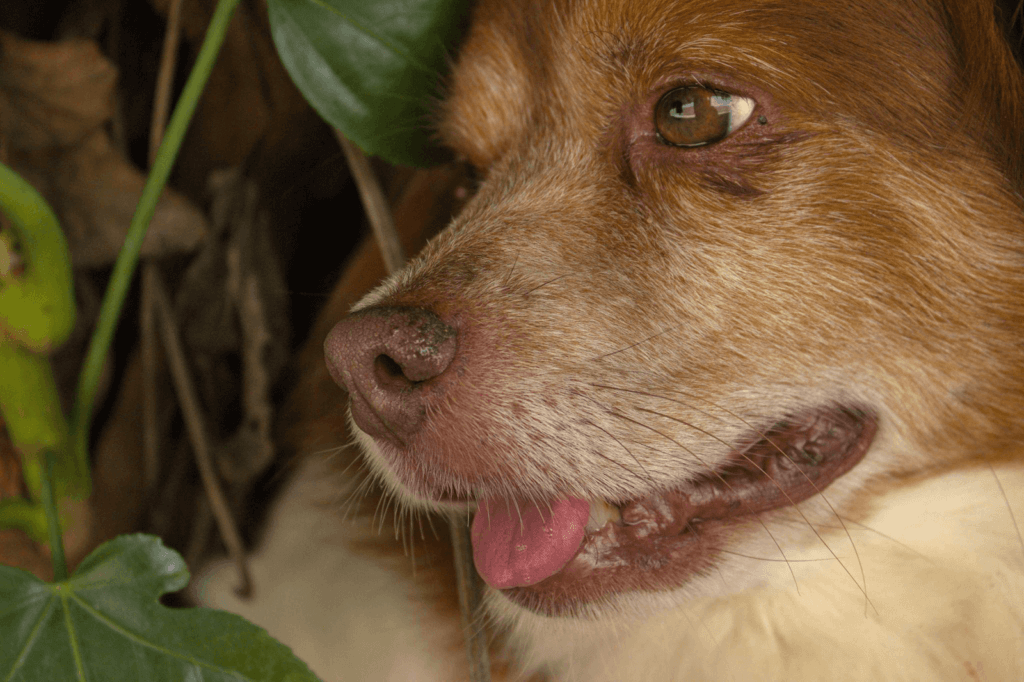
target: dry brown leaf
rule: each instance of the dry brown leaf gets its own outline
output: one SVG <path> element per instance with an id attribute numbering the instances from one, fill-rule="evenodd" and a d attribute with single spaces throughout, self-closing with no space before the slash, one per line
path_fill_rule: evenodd
<path id="1" fill-rule="evenodd" d="M 31 41 L 0 31 L 0 126 L 11 144 L 19 149 L 38 150 L 77 145 L 113 115 L 114 91 L 117 75 L 115 67 L 101 55 L 94 43 L 78 40 L 55 43 Z"/>
<path id="2" fill-rule="evenodd" d="M 54 207 L 67 235 L 75 266 L 101 266 L 113 262 L 122 244 L 144 184 L 144 175 L 113 147 L 105 125 L 113 117 L 116 69 L 91 41 L 70 40 L 53 43 L 28 40 L 0 31 L 0 135 L 7 140 L 10 165 L 32 183 Z M 192 250 L 208 231 L 204 215 L 182 195 L 167 189 L 162 196 L 143 245 L 143 255 L 154 256 Z"/>
<path id="3" fill-rule="evenodd" d="M 237 9 L 229 25 L 225 40 L 188 132 L 178 165 L 179 186 L 192 197 L 204 196 L 211 172 L 243 165 L 274 123 L 282 120 L 293 121 L 296 127 L 306 122 L 301 119 L 309 107 L 290 79 L 279 59 L 271 39 L 265 3 L 242 3 Z M 197 53 L 217 0 L 184 0 L 182 11 L 183 35 L 193 53 Z M 151 6 L 164 17 L 171 0 L 151 0 Z"/>
<path id="4" fill-rule="evenodd" d="M 271 463 L 274 451 L 272 436 L 273 411 L 271 388 L 285 366 L 288 350 L 288 326 L 286 286 L 269 235 L 270 227 L 265 212 L 260 210 L 257 186 L 235 169 L 218 173 L 210 180 L 214 196 L 213 207 L 214 234 L 190 267 L 178 292 L 177 308 L 184 335 L 198 373 L 197 381 L 215 425 L 213 436 L 218 439 L 219 467 L 230 483 L 247 491 L 253 480 Z M 216 427 L 223 427 L 225 410 L 240 399 L 244 414 L 234 434 L 218 433 Z M 223 377 L 218 374 L 234 364 L 224 361 L 228 356 L 241 358 L 241 377 Z"/>

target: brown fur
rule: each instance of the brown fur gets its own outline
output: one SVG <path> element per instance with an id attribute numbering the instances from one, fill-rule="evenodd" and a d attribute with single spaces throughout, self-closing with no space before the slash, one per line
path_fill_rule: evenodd
<path id="1" fill-rule="evenodd" d="M 718 463 L 738 437 L 808 403 L 849 393 L 876 399 L 886 442 L 899 442 L 905 457 L 866 460 L 858 491 L 837 493 L 844 517 L 860 518 L 884 491 L 946 470 L 1024 460 L 1024 175 L 1024 83 L 987 3 L 969 0 L 866 3 L 582 0 L 480 1 L 443 105 L 440 136 L 482 175 L 479 190 L 451 226 L 427 245 L 411 266 L 360 305 L 420 306 L 458 324 L 465 376 L 431 419 L 431 437 L 416 466 L 389 461 L 400 481 L 422 496 L 439 489 L 548 497 L 569 492 L 623 500 Z M 295 450 L 312 453 L 345 443 L 346 400 L 322 366 L 323 338 L 383 270 L 365 250 L 327 307 L 305 353 L 303 377 L 291 404 Z M 683 151 L 658 144 L 645 128 L 654 101 L 671 86 L 704 82 L 756 100 L 765 125 L 753 121 L 719 145 Z M 414 523 L 397 513 L 383 513 L 379 550 L 396 553 L 414 545 L 416 579 L 450 615 L 456 608 L 444 518 L 428 514 Z M 367 476 L 363 458 L 350 448 L 336 458 L 345 476 Z M 372 517 L 389 494 L 368 483 L 361 509 Z M 413 252 L 429 229 L 401 220 Z M 680 463 L 664 464 L 665 451 L 676 452 Z"/>

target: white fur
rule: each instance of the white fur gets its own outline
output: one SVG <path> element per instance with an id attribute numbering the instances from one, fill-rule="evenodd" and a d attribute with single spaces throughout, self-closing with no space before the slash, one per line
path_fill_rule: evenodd
<path id="1" fill-rule="evenodd" d="M 868 605 L 858 583 L 836 561 L 821 557 L 822 551 L 787 552 L 796 582 L 781 561 L 770 585 L 723 598 L 707 598 L 643 618 L 599 626 L 576 623 L 564 628 L 548 619 L 507 612 L 502 620 L 517 622 L 515 638 L 525 659 L 562 671 L 562 679 L 595 682 L 599 680 L 901 680 L 1024 680 L 1024 551 L 996 475 L 1015 510 L 1024 509 L 1024 471 L 1017 467 L 994 471 L 986 468 L 944 475 L 888 494 L 863 526 L 848 525 L 866 574 Z M 847 566 L 857 562 L 832 530 L 825 536 Z"/>
<path id="2" fill-rule="evenodd" d="M 190 588 L 190 597 L 195 603 L 234 612 L 265 628 L 271 635 L 288 645 L 325 682 L 345 681 L 388 682 L 429 682 L 458 679 L 464 662 L 436 656 L 436 652 L 459 637 L 457 622 L 445 622 L 425 610 L 414 597 L 415 586 L 402 581 L 386 565 L 348 552 L 346 542 L 367 532 L 364 526 L 343 523 L 337 510 L 340 491 L 328 484 L 335 479 L 327 474 L 322 461 L 311 461 L 299 471 L 278 500 L 259 550 L 252 555 L 250 565 L 255 589 L 253 599 L 244 602 L 233 592 L 238 578 L 233 564 L 224 559 L 214 563 L 197 575 Z"/>
<path id="3" fill-rule="evenodd" d="M 684 600 L 678 594 L 665 594 L 664 610 L 591 622 L 551 619 L 523 613 L 492 591 L 487 597 L 489 616 L 512 628 L 513 649 L 525 672 L 544 670 L 567 682 L 633 681 L 822 680 L 877 681 L 1024 680 L 1024 549 L 1013 517 L 1024 518 L 1024 468 L 1016 464 L 996 467 L 979 466 L 902 486 L 878 499 L 862 525 L 847 523 L 867 580 L 863 587 L 858 567 L 851 576 L 844 567 L 859 565 L 841 527 L 818 528 L 841 562 L 813 547 L 802 553 L 787 549 L 788 562 L 762 562 L 768 585 L 725 597 Z M 289 645 L 327 682 L 392 680 L 445 681 L 465 679 L 464 662 L 445 642 L 457 634 L 457 618 L 446 621 L 424 609 L 415 596 L 416 585 L 367 559 L 347 552 L 341 540 L 357 532 L 320 506 L 330 493 L 319 462 L 309 463 L 276 507 L 268 533 L 252 564 L 257 592 L 255 600 L 243 604 L 230 592 L 235 580 L 231 566 L 221 562 L 203 572 L 192 592 L 201 603 L 241 613 Z"/>

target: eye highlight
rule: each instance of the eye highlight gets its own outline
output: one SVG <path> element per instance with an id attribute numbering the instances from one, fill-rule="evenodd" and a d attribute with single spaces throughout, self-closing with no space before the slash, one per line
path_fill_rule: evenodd
<path id="1" fill-rule="evenodd" d="M 753 99 L 729 94 L 723 91 L 695 85 L 673 89 L 661 97 L 654 110 L 654 121 L 659 140 L 671 146 L 686 147 L 697 147 L 712 144 L 721 140 L 742 126 L 750 117 L 756 105 Z"/>

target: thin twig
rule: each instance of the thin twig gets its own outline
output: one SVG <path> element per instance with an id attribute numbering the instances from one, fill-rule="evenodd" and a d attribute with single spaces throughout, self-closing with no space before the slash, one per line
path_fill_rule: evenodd
<path id="1" fill-rule="evenodd" d="M 349 140 L 335 128 L 334 133 L 341 146 L 356 184 L 376 241 L 381 251 L 386 269 L 389 274 L 396 272 L 404 266 L 405 258 L 387 201 L 367 158 L 360 148 Z"/>
<path id="2" fill-rule="evenodd" d="M 143 276 L 151 280 L 150 285 L 153 291 L 159 320 L 163 346 L 167 355 L 173 381 L 191 443 L 214 518 L 231 557 L 239 567 L 241 584 L 236 590 L 239 595 L 246 598 L 251 595 L 252 586 L 242 541 L 219 483 L 210 454 L 210 449 L 202 414 L 192 378 L 188 370 L 170 302 L 158 271 L 154 268 L 147 268 Z"/>
<path id="3" fill-rule="evenodd" d="M 142 280 L 140 334 L 143 369 L 143 480 L 147 496 L 155 488 L 160 466 L 157 375 L 159 370 L 155 323 L 155 295 L 152 288 L 153 277 L 144 271 Z M 180 20 L 182 0 L 171 0 L 156 83 L 150 129 L 148 156 L 148 166 L 152 167 L 162 140 L 170 107 L 173 80 L 176 69 L 177 53 L 180 40 Z M 148 259 L 143 266 L 145 271 L 158 267 Z"/>
<path id="4" fill-rule="evenodd" d="M 453 519 L 450 523 L 450 527 L 460 608 L 461 624 L 470 666 L 470 682 L 488 682 L 490 678 L 490 667 L 486 633 L 480 618 L 481 586 L 472 561 L 470 529 L 463 523 Z"/>
<path id="5" fill-rule="evenodd" d="M 142 406 L 143 420 L 143 474 L 144 490 L 148 500 L 157 482 L 160 466 L 157 376 L 159 368 L 155 316 L 155 301 L 150 283 L 153 279 L 148 274 L 149 270 L 158 267 L 150 262 L 145 262 L 141 290 L 140 340 L 143 371 L 143 402 Z"/>
<path id="6" fill-rule="evenodd" d="M 113 268 L 81 369 L 70 421 L 71 450 L 79 461 L 87 462 L 90 427 L 96 396 L 107 355 L 110 350 L 127 295 L 131 287 L 147 229 L 155 213 L 157 204 L 166 185 L 202 93 L 212 72 L 216 58 L 224 41 L 233 14 L 240 0 L 218 0 L 194 65 L 171 115 L 163 141 L 144 185 L 123 244 Z"/>
<path id="7" fill-rule="evenodd" d="M 163 138 L 164 131 L 170 108 L 171 92 L 176 65 L 176 57 L 180 40 L 180 20 L 182 0 L 172 0 L 168 10 L 167 22 L 156 86 L 150 130 L 148 156 L 148 162 L 151 167 Z"/>
<path id="8" fill-rule="evenodd" d="M 490 668 L 486 632 L 479 621 L 482 593 L 472 557 L 470 529 L 462 521 L 453 517 L 449 522 L 455 567 L 462 626 L 470 668 L 470 682 L 490 682 Z M 386 270 L 389 275 L 398 271 L 404 264 L 404 256 L 391 213 L 379 183 L 364 153 L 335 128 L 335 134 L 346 156 L 352 175 L 355 180 L 374 235 L 382 254 Z"/>
<path id="9" fill-rule="evenodd" d="M 193 384 L 185 363 L 168 297 L 163 288 L 157 264 L 147 260 L 143 270 L 142 351 L 144 370 L 144 478 L 147 492 L 152 490 L 159 471 L 159 430 L 156 379 L 158 369 L 154 313 L 159 312 L 165 347 L 171 365 L 179 400 L 212 512 L 238 571 L 240 584 L 236 591 L 243 597 L 251 596 L 252 585 L 244 549 L 237 526 L 223 495 L 210 458 L 209 449 Z M 150 131 L 148 161 L 152 167 L 162 141 L 169 111 L 180 38 L 182 0 L 171 0 L 155 92 Z M 173 339 L 173 351 L 168 339 Z"/>

